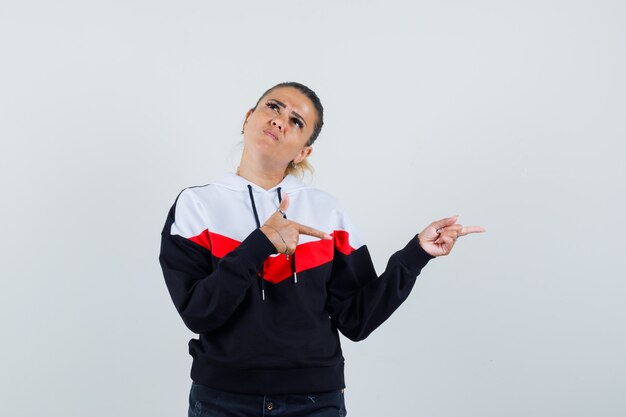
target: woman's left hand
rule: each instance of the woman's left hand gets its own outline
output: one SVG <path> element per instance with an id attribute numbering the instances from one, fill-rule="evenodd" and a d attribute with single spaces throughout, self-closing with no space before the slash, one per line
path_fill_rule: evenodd
<path id="1" fill-rule="evenodd" d="M 472 233 L 480 233 L 485 232 L 485 229 L 479 226 L 464 226 L 455 223 L 459 216 L 458 215 L 439 220 L 432 223 L 418 234 L 419 243 L 426 252 L 435 257 L 448 255 L 451 251 L 457 239 L 462 236 Z"/>

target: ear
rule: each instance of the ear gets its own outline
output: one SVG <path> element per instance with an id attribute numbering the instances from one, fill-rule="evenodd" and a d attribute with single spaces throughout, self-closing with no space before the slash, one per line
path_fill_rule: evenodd
<path id="1" fill-rule="evenodd" d="M 311 146 L 305 146 L 300 152 L 293 160 L 294 164 L 298 164 L 305 160 L 308 156 L 312 153 L 313 149 Z"/>
<path id="2" fill-rule="evenodd" d="M 255 110 L 251 108 L 246 113 L 246 114 L 242 127 L 242 132 L 244 128 L 246 123 L 247 123 L 248 119 L 253 112 Z"/>

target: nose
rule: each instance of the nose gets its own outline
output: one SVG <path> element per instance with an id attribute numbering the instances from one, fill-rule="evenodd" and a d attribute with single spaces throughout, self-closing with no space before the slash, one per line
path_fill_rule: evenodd
<path id="1" fill-rule="evenodd" d="M 283 125 L 283 123 L 281 119 L 280 118 L 276 118 L 272 120 L 272 125 L 276 127 L 281 131 L 282 131 Z"/>

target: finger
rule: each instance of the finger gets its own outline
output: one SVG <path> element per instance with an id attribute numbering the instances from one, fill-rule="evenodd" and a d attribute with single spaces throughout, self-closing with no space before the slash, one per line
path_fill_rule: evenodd
<path id="1" fill-rule="evenodd" d="M 302 234 L 317 237 L 321 239 L 328 240 L 332 240 L 332 237 L 328 234 L 324 232 L 311 227 L 307 226 L 294 222 L 296 225 L 299 233 Z"/>
<path id="2" fill-rule="evenodd" d="M 449 252 L 454 244 L 455 240 L 454 238 L 448 235 L 443 235 L 439 237 L 435 243 L 436 243 L 445 247 L 443 248 Z"/>
<path id="3" fill-rule="evenodd" d="M 284 192 L 279 206 L 279 210 L 281 210 L 284 212 L 286 212 L 289 206 L 289 197 L 287 193 L 285 192 Z"/>
<path id="4" fill-rule="evenodd" d="M 441 234 L 442 233 L 452 231 L 454 231 L 458 233 L 461 233 L 463 226 L 459 224 L 452 224 L 454 225 L 444 227 L 439 229 L 437 229 L 437 233 Z"/>
<path id="5" fill-rule="evenodd" d="M 438 230 L 451 225 L 455 223 L 459 216 L 460 215 L 456 215 L 451 217 L 450 217 L 439 220 L 432 223 L 430 224 L 437 230 Z"/>
<path id="6" fill-rule="evenodd" d="M 463 227 L 460 233 L 460 236 L 464 236 L 468 234 L 475 233 L 482 233 L 486 231 L 483 227 L 479 226 L 466 226 L 464 227 Z"/>
<path id="7" fill-rule="evenodd" d="M 451 230 L 453 231 L 447 231 L 444 233 L 440 234 L 439 238 L 444 239 L 450 239 L 454 240 L 458 239 L 459 235 L 459 232 L 455 231 Z"/>

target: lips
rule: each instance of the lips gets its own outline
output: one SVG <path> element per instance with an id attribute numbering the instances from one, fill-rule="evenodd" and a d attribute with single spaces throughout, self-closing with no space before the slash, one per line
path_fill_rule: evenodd
<path id="1" fill-rule="evenodd" d="M 278 138 L 272 131 L 268 130 L 264 130 L 263 132 L 274 139 L 274 140 L 278 141 Z"/>

